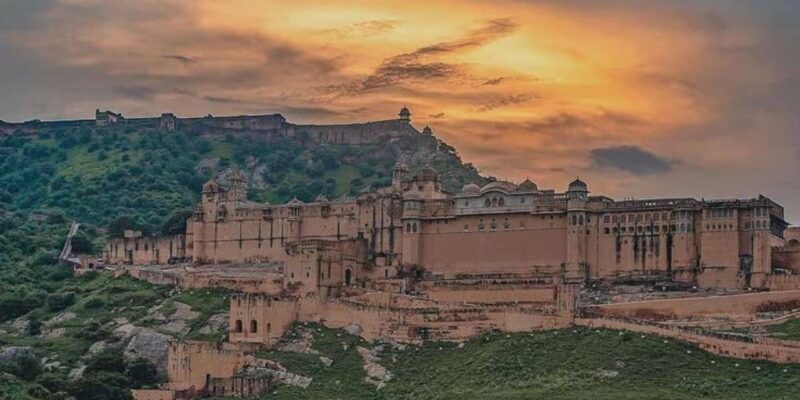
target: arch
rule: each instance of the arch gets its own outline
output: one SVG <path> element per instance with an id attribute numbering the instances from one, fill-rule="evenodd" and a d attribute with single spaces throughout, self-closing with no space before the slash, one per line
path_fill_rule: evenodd
<path id="1" fill-rule="evenodd" d="M 241 320 L 236 320 L 235 323 L 234 332 L 237 333 L 242 333 L 243 329 L 243 325 Z"/>
<path id="2" fill-rule="evenodd" d="M 485 205 L 486 207 L 490 207 L 491 205 L 491 200 L 488 198 L 486 198 L 485 201 Z"/>
<path id="3" fill-rule="evenodd" d="M 268 322 L 267 325 L 267 332 L 268 334 L 271 333 L 271 323 Z"/>
<path id="4" fill-rule="evenodd" d="M 351 269 L 347 268 L 345 272 L 345 284 L 346 286 L 350 286 L 351 285 L 352 277 L 352 273 Z"/>
<path id="5" fill-rule="evenodd" d="M 500 199 L 499 197 L 498 204 L 500 206 L 504 206 L 505 204 L 505 202 L 503 197 L 501 197 Z"/>
<path id="6" fill-rule="evenodd" d="M 250 323 L 250 332 L 253 333 L 257 333 L 258 331 L 258 324 L 256 320 L 251 320 Z"/>

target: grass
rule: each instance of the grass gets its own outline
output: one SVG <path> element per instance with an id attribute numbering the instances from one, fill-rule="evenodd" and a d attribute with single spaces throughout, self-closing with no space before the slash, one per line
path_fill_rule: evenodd
<path id="1" fill-rule="evenodd" d="M 484 335 L 468 342 L 461 348 L 451 343 L 432 343 L 403 350 L 386 349 L 381 353 L 382 363 L 395 377 L 380 390 L 365 382 L 362 361 L 354 345 L 371 346 L 341 331 L 308 325 L 317 331 L 312 347 L 335 362 L 326 368 L 317 355 L 268 351 L 258 355 L 281 362 L 292 372 L 315 378 L 308 389 L 281 386 L 263 399 L 586 399 L 739 399 L 768 398 L 776 400 L 800 398 L 800 365 L 783 365 L 760 361 L 737 360 L 713 355 L 680 342 L 652 336 L 609 330 L 572 329 L 534 333 Z"/>
<path id="2" fill-rule="evenodd" d="M 781 334 L 776 338 L 791 340 L 800 340 L 800 318 L 794 318 L 780 324 L 767 326 L 767 330 L 771 333 L 776 334 L 774 333 Z"/>

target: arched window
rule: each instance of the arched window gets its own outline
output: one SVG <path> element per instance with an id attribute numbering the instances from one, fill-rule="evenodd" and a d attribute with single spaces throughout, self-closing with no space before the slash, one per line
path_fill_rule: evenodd
<path id="1" fill-rule="evenodd" d="M 250 325 L 250 332 L 253 333 L 257 333 L 258 329 L 258 325 L 256 320 L 251 320 Z"/>
<path id="2" fill-rule="evenodd" d="M 412 224 L 408 223 L 406 225 L 406 232 L 411 232 L 411 225 Z"/>
<path id="3" fill-rule="evenodd" d="M 242 321 L 240 320 L 236 320 L 235 323 L 234 332 L 237 333 L 241 333 L 243 329 Z"/>
<path id="4" fill-rule="evenodd" d="M 498 203 L 499 206 L 504 206 L 504 198 L 499 198 Z"/>
<path id="5" fill-rule="evenodd" d="M 485 201 L 485 205 L 486 207 L 490 207 L 491 205 L 491 201 L 488 197 Z"/>
<path id="6" fill-rule="evenodd" d="M 412 225 L 412 232 L 415 233 L 417 232 L 417 224 L 415 223 L 410 224 Z"/>
<path id="7" fill-rule="evenodd" d="M 269 334 L 271 331 L 271 323 L 268 322 L 267 325 L 267 333 Z"/>
<path id="8" fill-rule="evenodd" d="M 571 221 L 572 223 L 572 225 L 577 225 L 577 217 L 576 215 L 572 215 Z"/>
<path id="9" fill-rule="evenodd" d="M 579 225 L 583 226 L 584 224 L 584 219 L 583 215 L 579 215 L 578 220 L 578 225 Z"/>

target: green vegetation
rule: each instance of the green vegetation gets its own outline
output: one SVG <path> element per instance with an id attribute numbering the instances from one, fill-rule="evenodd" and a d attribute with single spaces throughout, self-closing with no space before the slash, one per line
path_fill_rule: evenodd
<path id="1" fill-rule="evenodd" d="M 800 340 L 800 319 L 794 318 L 780 324 L 772 325 L 767 326 L 767 330 L 772 334 L 775 334 L 776 338 L 791 340 Z"/>
<path id="2" fill-rule="evenodd" d="M 388 344 L 380 354 L 380 364 L 392 372 L 394 378 L 381 390 L 366 382 L 363 362 L 355 347 L 360 345 L 371 349 L 374 345 L 340 331 L 308 324 L 315 332 L 312 348 L 335 361 L 327 368 L 319 359 L 319 355 L 274 351 L 262 352 L 259 356 L 278 361 L 292 372 L 314 378 L 308 389 L 280 386 L 276 394 L 262 397 L 268 399 L 542 399 L 750 399 L 754 398 L 791 399 L 800 398 L 800 366 L 724 358 L 701 351 L 683 343 L 654 336 L 608 330 L 573 329 L 533 333 L 484 335 L 466 343 L 463 348 L 451 343 L 431 343 L 394 351 Z M 290 339 L 300 326 L 285 336 Z"/>

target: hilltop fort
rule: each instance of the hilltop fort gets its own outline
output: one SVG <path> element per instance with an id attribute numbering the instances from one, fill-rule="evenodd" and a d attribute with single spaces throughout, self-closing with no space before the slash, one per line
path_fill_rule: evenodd
<path id="1" fill-rule="evenodd" d="M 264 140 L 269 141 L 284 137 L 310 140 L 319 143 L 342 144 L 353 145 L 379 143 L 385 140 L 411 134 L 432 133 L 427 126 L 421 133 L 411 125 L 411 112 L 404 106 L 397 118 L 393 119 L 360 123 L 324 125 L 308 125 L 289 123 L 281 114 L 228 116 L 217 117 L 211 115 L 193 118 L 180 118 L 172 113 L 164 113 L 160 117 L 142 118 L 126 118 L 119 112 L 95 110 L 95 119 L 54 121 L 33 120 L 20 123 L 9 123 L 0 120 L 0 137 L 17 133 L 34 134 L 47 129 L 90 128 L 104 128 L 134 126 L 138 128 L 149 128 L 158 129 L 164 132 L 172 132 L 179 129 L 208 136 L 219 136 L 228 134 L 239 135 L 257 135 Z"/>
<path id="2" fill-rule="evenodd" d="M 631 330 L 677 338 L 716 353 L 734 357 L 800 362 L 800 347 L 785 341 L 761 338 L 721 336 L 695 331 L 699 327 L 763 325 L 786 316 L 800 304 L 800 232 L 787 228 L 783 206 L 762 195 L 741 199 L 670 198 L 620 201 L 591 192 L 589 184 L 577 178 L 560 190 L 541 188 L 530 179 L 520 183 L 497 180 L 482 184 L 468 183 L 456 191 L 445 190 L 440 174 L 428 165 L 413 171 L 400 161 L 393 168 L 391 184 L 331 200 L 321 195 L 307 203 L 296 198 L 282 204 L 249 201 L 247 174 L 235 169 L 204 184 L 194 211 L 181 234 L 150 237 L 133 230 L 108 241 L 100 258 L 71 257 L 66 245 L 62 258 L 74 264 L 78 274 L 97 268 L 179 288 L 223 287 L 239 292 L 230 297 L 227 343 L 175 342 L 169 346 L 169 383 L 156 390 L 135 391 L 136 399 L 171 399 L 205 395 L 248 396 L 268 391 L 277 376 L 295 383 L 299 382 L 252 353 L 276 345 L 295 322 L 318 322 L 330 327 L 345 328 L 367 339 L 414 343 L 435 340 L 459 342 L 492 331 L 518 332 L 562 328 L 574 325 Z M 203 135 L 258 135 L 269 140 L 288 136 L 318 143 L 356 145 L 380 142 L 409 135 L 434 135 L 429 127 L 420 132 L 411 126 L 409 109 L 403 108 L 397 119 L 345 125 L 295 125 L 276 115 L 180 119 L 171 114 L 149 119 L 127 119 L 116 113 L 98 112 L 95 121 L 6 123 L 16 132 L 32 132 L 47 124 L 92 124 L 100 128 L 136 123 L 165 131 L 190 130 Z"/>

